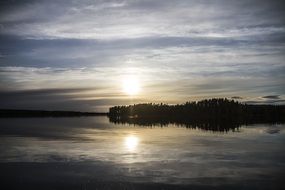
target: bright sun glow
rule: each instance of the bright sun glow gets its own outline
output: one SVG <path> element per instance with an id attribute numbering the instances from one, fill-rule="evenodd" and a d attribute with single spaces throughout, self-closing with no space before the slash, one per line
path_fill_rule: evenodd
<path id="1" fill-rule="evenodd" d="M 135 136 L 127 136 L 125 139 L 125 144 L 126 148 L 130 151 L 132 151 L 136 149 L 139 142 L 139 138 Z"/>
<path id="2" fill-rule="evenodd" d="M 129 78 L 125 78 L 123 82 L 123 90 L 126 94 L 131 95 L 135 95 L 139 93 L 140 89 L 140 84 L 137 78 L 135 77 L 127 77 Z"/>

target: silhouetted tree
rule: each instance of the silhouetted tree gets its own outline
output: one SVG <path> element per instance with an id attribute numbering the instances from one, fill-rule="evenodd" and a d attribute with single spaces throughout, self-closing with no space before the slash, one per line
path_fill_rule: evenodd
<path id="1" fill-rule="evenodd" d="M 124 106 L 119 106 L 111 107 L 108 115 L 111 122 L 120 123 L 129 123 L 145 125 L 166 125 L 171 123 L 184 124 L 192 127 L 196 127 L 223 130 L 223 131 L 236 128 L 241 124 L 258 123 L 267 123 L 284 122 L 285 116 L 285 105 L 248 105 L 224 98 L 214 98 L 199 101 L 187 102 L 183 104 L 172 105 L 147 103 Z"/>

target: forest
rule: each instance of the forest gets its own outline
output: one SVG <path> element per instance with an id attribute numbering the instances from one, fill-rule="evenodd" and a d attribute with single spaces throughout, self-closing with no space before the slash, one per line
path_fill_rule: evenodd
<path id="1" fill-rule="evenodd" d="M 185 102 L 187 103 L 174 105 L 148 103 L 110 107 L 108 116 L 111 122 L 118 123 L 126 123 L 142 125 L 154 125 L 158 124 L 165 125 L 173 123 L 178 124 L 185 125 L 189 127 L 210 128 L 218 128 L 223 130 L 231 128 L 236 128 L 243 124 L 266 123 L 283 123 L 285 120 L 285 105 L 255 105 L 247 104 L 224 98 L 214 98 L 199 101 Z"/>

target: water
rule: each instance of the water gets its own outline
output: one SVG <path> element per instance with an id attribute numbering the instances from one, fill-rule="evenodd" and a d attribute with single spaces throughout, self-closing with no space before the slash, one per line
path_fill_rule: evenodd
<path id="1" fill-rule="evenodd" d="M 285 124 L 272 125 L 266 124 L 243 126 L 233 131 L 223 132 L 218 132 L 186 128 L 182 126 L 170 125 L 166 127 L 155 126 L 149 127 L 110 123 L 107 117 L 83 117 L 79 118 L 38 118 L 0 119 L 0 160 L 1 172 L 0 177 L 2 186 L 8 187 L 12 189 L 22 189 L 23 187 L 31 189 L 129 189 L 186 189 L 190 187 L 199 188 L 218 188 L 225 189 L 229 188 L 246 189 L 276 189 L 285 187 L 282 182 L 285 172 L 285 154 L 284 150 L 285 140 Z"/>

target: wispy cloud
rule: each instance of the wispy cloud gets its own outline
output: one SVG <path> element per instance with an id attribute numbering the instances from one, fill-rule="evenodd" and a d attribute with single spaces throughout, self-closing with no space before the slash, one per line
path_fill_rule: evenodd
<path id="1" fill-rule="evenodd" d="M 264 96 L 261 98 L 268 99 L 272 99 L 276 100 L 280 99 L 280 96 L 278 95 L 267 95 L 269 96 Z"/>
<path id="2" fill-rule="evenodd" d="M 0 4 L 0 91 L 15 91 L 54 89 L 93 89 L 72 94 L 72 100 L 88 101 L 90 105 L 107 107 L 112 104 L 129 103 L 121 89 L 121 82 L 127 75 L 136 75 L 140 80 L 143 90 L 134 101 L 148 101 L 179 102 L 187 100 L 211 97 L 243 97 L 243 101 L 279 100 L 266 95 L 269 94 L 278 94 L 281 100 L 285 93 L 284 89 L 285 83 L 285 18 L 283 1 L 249 0 L 236 1 L 220 0 L 216 1 L 162 0 L 153 1 L 149 0 L 95 1 L 84 0 L 80 1 L 30 0 L 32 1 L 8 1 Z M 54 94 L 62 92 L 53 92 L 50 100 L 62 99 Z M 70 100 L 71 90 L 65 97 Z M 99 106 L 98 99 L 102 99 Z M 32 94 L 26 93 L 27 97 Z"/>
<path id="3" fill-rule="evenodd" d="M 32 1 L 29 3 L 21 3 L 14 6 L 8 4 L 5 6 L 12 9 L 9 11 L 5 11 L 0 20 L 3 26 L 2 33 L 14 34 L 36 39 L 51 38 L 105 39 L 116 38 L 134 38 L 146 36 L 197 36 L 220 37 L 249 36 L 279 32 L 284 32 L 283 18 L 282 1 L 241 1 L 237 2 L 224 0 L 216 1 L 200 1 L 202 2 L 184 0 L 174 1 L 150 1 L 146 0 L 142 1 L 87 1 Z"/>

